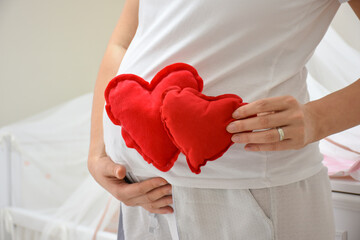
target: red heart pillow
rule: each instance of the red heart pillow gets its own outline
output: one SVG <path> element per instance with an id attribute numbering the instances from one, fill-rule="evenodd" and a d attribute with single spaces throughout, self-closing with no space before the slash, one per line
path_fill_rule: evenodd
<path id="1" fill-rule="evenodd" d="M 226 131 L 226 126 L 233 121 L 232 114 L 234 110 L 241 106 L 247 104 L 242 102 L 242 99 L 236 95 L 230 94 L 226 94 L 214 97 L 204 95 L 193 89 L 187 88 L 183 89 L 177 88 L 173 88 L 167 90 L 164 94 L 163 99 L 163 103 L 161 107 L 161 114 L 162 120 L 169 135 L 175 144 L 186 157 L 189 166 L 192 172 L 199 174 L 201 172 L 200 167 L 205 165 L 207 161 L 214 160 L 222 156 L 233 143 L 231 140 L 231 134 Z"/>
<path id="2" fill-rule="evenodd" d="M 122 126 L 122 135 L 127 146 L 136 149 L 148 163 L 152 163 L 155 167 L 162 171 L 168 171 L 173 165 L 177 158 L 179 153 L 178 149 L 169 138 L 164 128 L 160 115 L 160 110 L 162 95 L 170 86 L 176 86 L 182 89 L 186 87 L 194 89 L 196 91 L 202 91 L 203 82 L 196 70 L 192 66 L 182 63 L 176 63 L 166 67 L 157 73 L 150 83 L 147 82 L 139 76 L 131 74 L 123 74 L 119 75 L 110 81 L 105 91 L 105 96 L 106 104 L 105 108 L 109 117 L 114 124 Z"/>

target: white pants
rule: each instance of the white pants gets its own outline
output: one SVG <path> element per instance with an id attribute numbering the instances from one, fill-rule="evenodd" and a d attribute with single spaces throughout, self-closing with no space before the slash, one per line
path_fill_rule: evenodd
<path id="1" fill-rule="evenodd" d="M 139 207 L 129 207 L 122 205 L 123 217 L 123 225 L 125 240 L 149 239 L 164 240 L 216 240 L 220 239 L 269 240 L 302 240 L 306 239 L 313 240 L 335 240 L 335 228 L 333 214 L 330 184 L 325 166 L 320 172 L 304 180 L 283 186 L 259 189 L 234 189 L 230 190 L 220 189 L 204 189 L 173 186 L 174 214 L 165 215 L 151 214 Z"/>

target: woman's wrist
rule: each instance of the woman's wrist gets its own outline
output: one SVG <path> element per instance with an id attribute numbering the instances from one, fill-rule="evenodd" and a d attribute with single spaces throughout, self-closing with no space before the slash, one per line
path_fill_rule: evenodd
<path id="1" fill-rule="evenodd" d="M 325 137 L 324 135 L 326 131 L 325 129 L 326 125 L 323 121 L 325 116 L 321 116 L 314 106 L 315 105 L 317 105 L 313 102 L 310 102 L 303 105 L 304 113 L 306 115 L 305 120 L 305 128 L 307 128 L 307 132 L 306 141 L 305 145 L 318 141 Z"/>
<path id="2" fill-rule="evenodd" d="M 313 141 L 318 141 L 328 136 L 350 128 L 360 124 L 360 106 L 359 108 L 360 100 L 360 79 L 352 84 L 342 89 L 332 93 L 324 97 L 314 101 L 312 101 L 304 105 L 310 117 L 313 134 Z"/>
<path id="3" fill-rule="evenodd" d="M 99 165 L 96 163 L 108 155 L 106 153 L 105 151 L 105 147 L 104 144 L 99 144 L 99 143 L 97 144 L 90 144 L 87 164 L 88 162 L 88 168 L 90 172 L 91 172 L 94 166 Z"/>

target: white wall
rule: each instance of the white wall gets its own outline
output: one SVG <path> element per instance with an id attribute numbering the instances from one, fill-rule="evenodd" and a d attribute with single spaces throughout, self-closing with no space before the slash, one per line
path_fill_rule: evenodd
<path id="1" fill-rule="evenodd" d="M 76 0 L 53 1 L 45 0 L 0 0 L 0 126 L 19 120 L 82 94 L 92 91 L 98 68 L 100 62 L 108 40 L 120 13 L 124 0 Z M 347 4 L 343 4 L 333 23 L 336 30 L 354 47 L 360 51 L 360 23 Z"/>
<path id="2" fill-rule="evenodd" d="M 66 0 L 62 1 L 36 0 L 0 0 L 0 126 L 13 122 L 85 93 L 92 91 L 95 81 L 99 65 L 109 38 L 120 14 L 124 0 Z"/>

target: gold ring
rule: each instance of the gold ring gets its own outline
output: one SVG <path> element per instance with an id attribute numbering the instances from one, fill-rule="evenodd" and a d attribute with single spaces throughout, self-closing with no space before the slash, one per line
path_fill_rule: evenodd
<path id="1" fill-rule="evenodd" d="M 284 133 L 283 129 L 280 127 L 276 127 L 276 128 L 278 132 L 280 137 L 280 141 L 283 141 L 285 136 Z"/>

